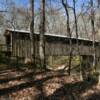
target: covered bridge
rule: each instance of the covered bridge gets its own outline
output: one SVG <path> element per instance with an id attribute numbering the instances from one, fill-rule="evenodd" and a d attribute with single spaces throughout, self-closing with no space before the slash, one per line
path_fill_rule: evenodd
<path id="1" fill-rule="evenodd" d="M 4 35 L 6 39 L 7 51 L 11 52 L 11 56 L 25 57 L 32 58 L 33 52 L 33 48 L 30 36 L 30 32 L 28 31 L 17 30 L 11 29 L 6 29 L 6 30 Z M 45 48 L 46 56 L 68 56 L 69 54 L 69 37 L 65 36 L 65 35 L 49 34 L 46 33 L 45 36 Z M 79 49 L 80 55 L 93 55 L 93 41 L 88 39 L 80 38 L 78 39 L 79 43 Z M 72 54 L 74 55 L 78 55 L 77 44 L 77 40 L 76 38 L 72 38 L 72 46 L 73 50 Z M 38 56 L 39 52 L 39 33 L 35 33 L 36 43 L 35 41 L 36 49 L 36 53 Z M 97 56 L 99 57 L 100 53 L 99 41 L 95 41 L 95 45 L 96 55 Z M 9 45 L 11 46 L 9 49 Z"/>

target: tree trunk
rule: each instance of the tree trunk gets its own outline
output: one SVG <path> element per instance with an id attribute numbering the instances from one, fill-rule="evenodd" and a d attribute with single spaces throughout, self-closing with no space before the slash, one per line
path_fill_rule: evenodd
<path id="1" fill-rule="evenodd" d="M 66 4 L 64 1 L 65 0 L 62 0 L 62 4 L 65 10 L 67 18 L 67 32 L 69 36 L 69 46 L 70 44 L 69 50 L 70 48 L 69 55 L 69 66 L 68 73 L 70 76 L 71 68 L 72 56 L 72 43 L 71 34 L 72 36 L 70 29 L 69 14 L 68 9 L 68 5 L 67 0 L 66 0 Z M 66 67 L 63 69 L 66 69 L 67 65 Z"/>
<path id="2" fill-rule="evenodd" d="M 93 4 L 93 0 L 90 0 L 91 10 L 91 24 L 92 30 L 93 42 L 93 67 L 95 70 L 96 72 L 96 60 L 95 47 L 95 33 L 94 20 L 94 13 Z"/>
<path id="3" fill-rule="evenodd" d="M 31 5 L 32 16 L 32 20 L 30 26 L 31 36 L 32 34 L 31 38 L 32 36 L 32 42 L 33 52 L 33 56 L 32 54 L 33 58 L 33 63 L 35 67 L 36 63 L 36 60 L 35 62 L 36 59 L 35 60 L 36 57 L 35 44 L 35 40 L 34 27 L 34 0 L 32 0 L 30 1 Z"/>
<path id="4" fill-rule="evenodd" d="M 74 19 L 75 26 L 76 38 L 77 39 L 76 42 L 77 47 L 76 45 L 78 56 L 80 56 L 79 45 L 79 43 L 78 36 L 79 38 L 78 29 L 77 21 L 76 12 L 76 2 L 77 1 L 73 0 L 73 7 Z M 82 58 L 80 57 L 80 78 L 82 81 L 82 69 L 81 71 L 82 67 L 82 63 L 81 65 Z"/>
<path id="5" fill-rule="evenodd" d="M 46 65 L 45 62 L 46 64 L 45 57 L 45 36 L 44 38 L 45 30 L 45 0 L 41 0 L 40 5 L 40 36 L 39 49 L 40 62 L 41 68 L 42 68 L 46 69 Z"/>

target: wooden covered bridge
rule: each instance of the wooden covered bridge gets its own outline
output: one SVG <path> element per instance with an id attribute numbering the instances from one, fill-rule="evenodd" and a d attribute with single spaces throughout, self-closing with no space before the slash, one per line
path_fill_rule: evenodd
<path id="1" fill-rule="evenodd" d="M 33 48 L 30 36 L 30 32 L 28 31 L 15 30 L 11 29 L 6 29 L 4 36 L 5 36 L 6 41 L 7 51 L 10 52 L 11 56 L 15 56 L 22 57 L 27 58 L 25 57 L 32 58 L 33 52 Z M 69 37 L 63 35 L 51 34 L 45 34 L 45 48 L 46 56 L 68 56 L 70 51 L 69 50 Z M 81 56 L 84 55 L 88 56 L 92 56 L 93 54 L 93 41 L 88 39 L 80 38 L 78 39 L 79 43 L 79 51 Z M 77 40 L 76 38 L 72 38 L 72 50 L 73 50 L 72 54 L 74 55 L 78 55 L 77 44 Z M 35 33 L 36 43 L 35 41 L 36 49 L 36 53 L 38 56 L 39 52 L 39 34 L 37 33 Z M 96 55 L 98 58 L 100 55 L 100 50 L 99 41 L 95 41 L 95 45 Z M 9 47 L 10 45 L 10 49 Z"/>

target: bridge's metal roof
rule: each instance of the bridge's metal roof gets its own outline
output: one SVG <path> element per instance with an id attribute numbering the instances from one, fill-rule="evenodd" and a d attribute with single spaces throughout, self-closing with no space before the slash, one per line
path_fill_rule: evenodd
<path id="1" fill-rule="evenodd" d="M 31 33 L 30 31 L 22 30 L 14 29 L 8 28 L 7 30 L 6 28 L 5 35 L 7 31 L 16 32 L 23 33 L 26 34 L 24 33 L 28 34 L 32 34 Z M 45 33 L 46 36 L 49 36 L 62 38 L 70 38 L 68 36 L 60 34 L 62 35 L 59 34 L 57 34 L 51 33 L 53 34 L 49 33 Z M 78 39 L 80 40 L 87 41 L 92 41 L 90 42 L 94 41 L 87 38 L 83 38 L 79 37 Z M 72 39 L 76 39 L 76 37 L 71 37 Z M 35 34 L 39 34 L 39 32 L 35 32 Z M 97 40 L 95 40 L 95 42 L 100 42 Z"/>

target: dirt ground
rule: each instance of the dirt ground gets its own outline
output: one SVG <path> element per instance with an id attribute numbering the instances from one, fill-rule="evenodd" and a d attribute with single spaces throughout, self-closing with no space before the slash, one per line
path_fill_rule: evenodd
<path id="1" fill-rule="evenodd" d="M 79 77 L 78 77 L 74 75 L 68 76 L 66 72 L 51 71 L 45 72 L 35 72 L 31 70 L 25 69 L 20 70 L 14 69 L 8 69 L 4 70 L 1 70 L 0 73 L 0 100 L 100 100 L 100 85 L 96 85 L 98 84 L 96 82 L 92 80 L 84 81 L 80 81 Z"/>

